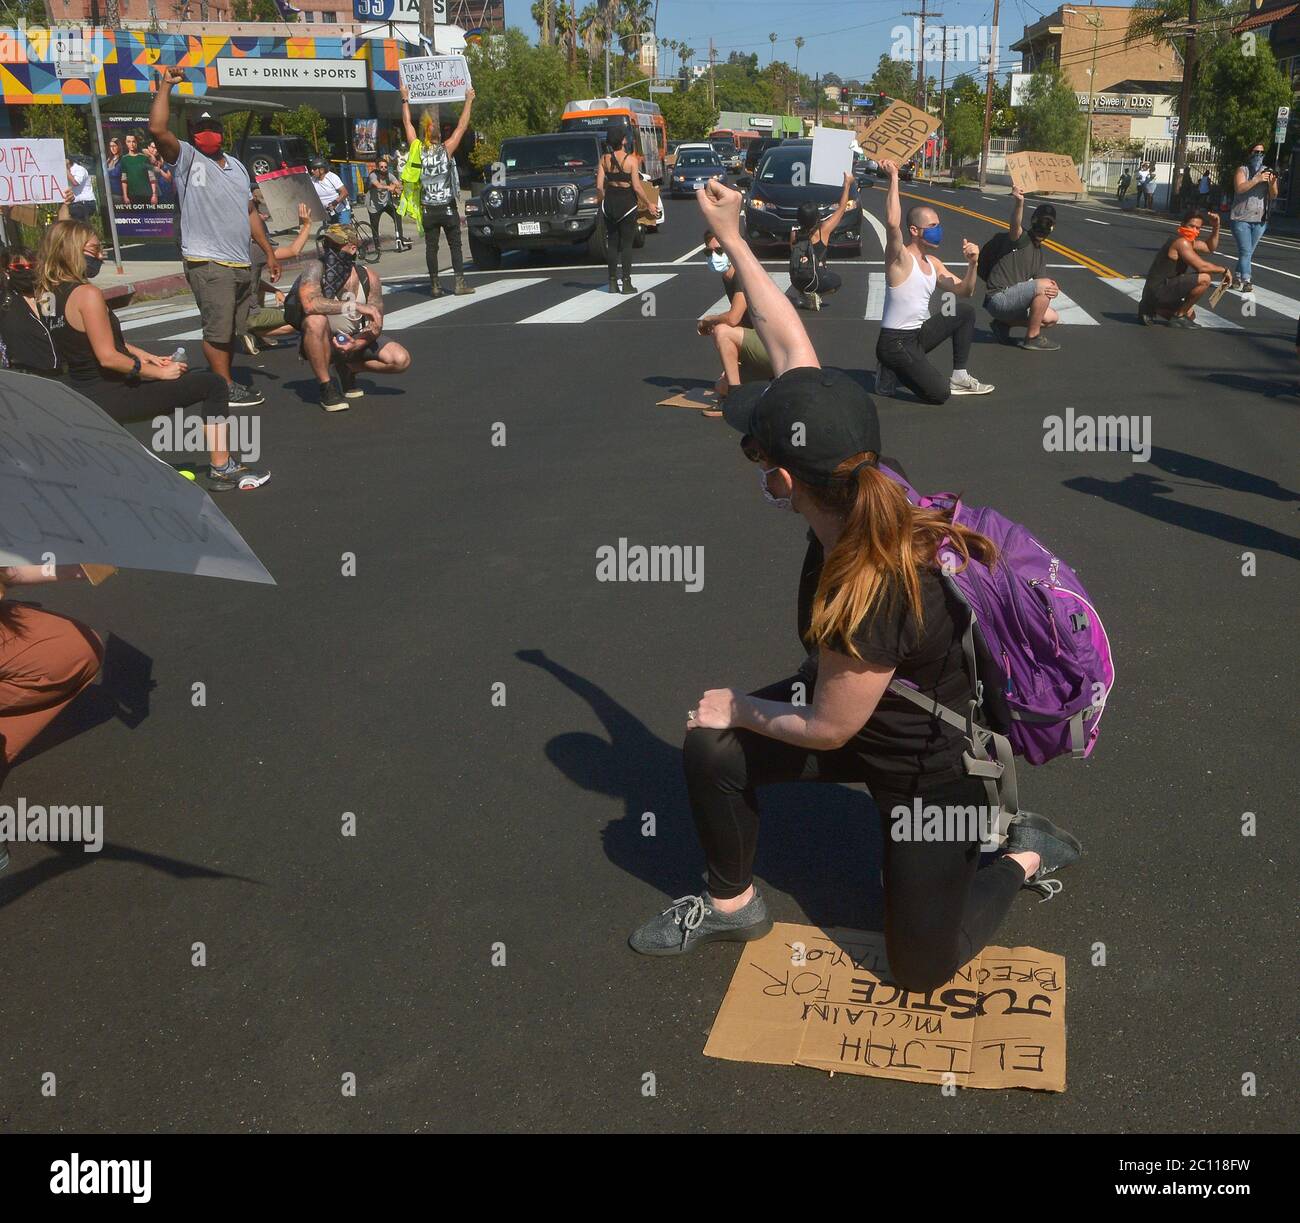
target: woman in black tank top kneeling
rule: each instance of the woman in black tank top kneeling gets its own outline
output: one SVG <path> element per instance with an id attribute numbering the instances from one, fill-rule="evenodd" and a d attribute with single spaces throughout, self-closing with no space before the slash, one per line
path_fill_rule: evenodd
<path id="1" fill-rule="evenodd" d="M 42 237 L 37 258 L 36 292 L 50 332 L 66 371 L 70 386 L 120 422 L 147 419 L 171 413 L 174 409 L 202 405 L 211 464 L 206 487 L 211 491 L 255 488 L 269 479 L 269 472 L 248 468 L 230 455 L 228 448 L 228 386 L 220 376 L 209 371 L 190 371 L 185 364 L 126 343 L 119 323 L 100 290 L 88 282 L 99 272 L 103 259 L 102 241 L 95 230 L 82 222 L 62 219 L 50 227 Z"/>
<path id="2" fill-rule="evenodd" d="M 642 163 L 640 155 L 634 152 L 624 152 L 625 138 L 623 126 L 610 128 L 598 168 L 596 186 L 601 199 L 601 222 L 605 228 L 608 265 L 608 288 L 611 293 L 619 292 L 618 269 L 621 260 L 623 295 L 636 292 L 631 280 L 632 252 L 636 233 L 638 205 L 650 210 L 650 204 L 641 182 L 640 174 Z"/>

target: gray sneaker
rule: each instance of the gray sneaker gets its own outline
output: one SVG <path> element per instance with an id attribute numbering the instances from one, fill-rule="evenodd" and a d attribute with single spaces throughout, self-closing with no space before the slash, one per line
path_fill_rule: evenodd
<path id="1" fill-rule="evenodd" d="M 676 900 L 659 915 L 637 929 L 629 938 L 629 946 L 640 954 L 661 956 L 682 954 L 703 943 L 718 941 L 746 942 L 761 938 L 771 930 L 773 924 L 761 894 L 755 886 L 755 894 L 749 903 L 733 913 L 720 913 L 711 906 L 709 894 L 685 896 Z"/>
<path id="2" fill-rule="evenodd" d="M 1023 339 L 1020 344 L 1020 348 L 1031 351 L 1059 351 L 1060 345 L 1041 334 L 1035 337 Z"/>
<path id="3" fill-rule="evenodd" d="M 1082 846 L 1073 836 L 1044 816 L 1030 812 L 1019 812 L 1008 826 L 1005 848 L 1008 853 L 1030 851 L 1040 854 L 1040 868 L 1025 881 L 1025 887 L 1038 892 L 1043 900 L 1048 900 L 1061 891 L 1063 886 L 1059 880 L 1046 878 L 1056 871 L 1077 861 L 1082 853 Z"/>
<path id="4" fill-rule="evenodd" d="M 984 395 L 990 393 L 995 389 L 993 385 L 982 383 L 968 373 L 960 377 L 954 375 L 950 379 L 950 392 L 954 395 Z"/>

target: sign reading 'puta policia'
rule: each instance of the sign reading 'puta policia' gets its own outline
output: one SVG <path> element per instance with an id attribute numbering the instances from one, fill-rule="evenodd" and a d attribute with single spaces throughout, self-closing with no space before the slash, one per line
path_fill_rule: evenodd
<path id="1" fill-rule="evenodd" d="M 246 86 L 292 88 L 365 88 L 367 84 L 365 62 L 360 60 L 281 59 L 241 58 L 220 58 L 216 60 L 218 87 Z"/>

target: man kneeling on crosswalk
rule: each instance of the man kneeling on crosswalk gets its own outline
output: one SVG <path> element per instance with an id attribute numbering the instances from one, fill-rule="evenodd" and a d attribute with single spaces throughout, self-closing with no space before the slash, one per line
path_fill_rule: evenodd
<path id="1" fill-rule="evenodd" d="M 1040 333 L 1060 320 L 1051 302 L 1060 293 L 1057 283 L 1044 275 L 1046 266 L 1043 244 L 1056 224 L 1056 208 L 1050 204 L 1039 205 L 1033 212 L 1028 230 L 1022 228 L 1024 191 L 1014 187 L 1011 218 L 1006 232 L 997 234 L 981 249 L 977 271 L 986 284 L 985 307 L 992 317 L 991 330 L 1000 343 L 1012 344 L 1011 328 L 1024 326 L 1027 334 L 1019 346 L 1030 351 L 1054 351 L 1061 347 Z"/>
<path id="2" fill-rule="evenodd" d="M 300 354 L 309 361 L 319 384 L 320 405 L 330 413 L 351 407 L 348 401 L 365 394 L 355 383 L 358 369 L 378 374 L 401 373 L 409 367 L 411 359 L 406 348 L 382 334 L 383 312 L 382 286 L 376 273 L 370 268 L 357 268 L 358 235 L 352 226 L 332 225 L 323 232 L 322 255 L 295 282 L 285 302 L 285 320 L 301 332 Z M 337 386 L 330 368 L 338 370 Z"/>

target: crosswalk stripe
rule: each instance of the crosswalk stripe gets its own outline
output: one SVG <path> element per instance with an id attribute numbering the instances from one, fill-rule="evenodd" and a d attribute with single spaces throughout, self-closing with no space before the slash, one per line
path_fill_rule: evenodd
<path id="1" fill-rule="evenodd" d="M 459 296 L 447 295 L 398 310 L 384 317 L 383 328 L 384 332 L 406 329 L 418 323 L 447 314 L 474 304 L 533 285 L 545 283 L 543 277 L 504 279 L 479 286 L 473 295 Z"/>
<path id="2" fill-rule="evenodd" d="M 1293 320 L 1300 319 L 1300 301 L 1255 285 L 1253 295 L 1258 304 L 1283 315 Z M 1233 290 L 1231 295 L 1244 302 L 1249 295 Z"/>
<path id="3" fill-rule="evenodd" d="M 587 291 L 529 317 L 517 321 L 527 324 L 548 323 L 580 323 L 588 321 L 630 300 L 635 300 L 642 291 L 650 290 L 667 281 L 674 279 L 676 274 L 638 274 L 637 294 L 625 296 L 602 288 Z"/>
<path id="4" fill-rule="evenodd" d="M 701 318 L 726 312 L 729 308 L 729 299 L 724 295 L 716 301 L 710 308 L 699 316 Z M 773 272 L 769 274 L 778 288 L 783 292 L 787 291 L 790 286 L 790 277 L 788 272 Z"/>
<path id="5" fill-rule="evenodd" d="M 1141 278 L 1102 278 L 1102 282 L 1113 287 L 1136 302 L 1140 302 L 1145 286 L 1145 280 Z M 1237 330 L 1241 329 L 1239 324 L 1215 314 L 1202 304 L 1197 307 L 1197 322 L 1206 329 L 1226 329 Z"/>
<path id="6" fill-rule="evenodd" d="M 1063 292 L 1058 292 L 1057 296 L 1052 300 L 1051 304 L 1060 317 L 1060 323 L 1067 325 L 1099 325 L 1098 320 L 1089 314 Z"/>
<path id="7" fill-rule="evenodd" d="M 168 341 L 175 340 L 201 340 L 203 335 L 202 328 L 172 334 L 161 338 Z M 397 291 L 399 286 L 384 284 L 381 289 L 384 295 Z M 197 308 L 186 312 L 187 315 L 199 314 Z"/>
<path id="8" fill-rule="evenodd" d="M 882 319 L 886 284 L 885 272 L 873 273 L 868 274 L 868 286 L 867 303 L 864 318 L 869 321 L 878 321 Z"/>
<path id="9" fill-rule="evenodd" d="M 167 323 L 172 323 L 186 318 L 197 317 L 200 313 L 197 305 L 192 305 L 187 307 L 148 314 L 144 314 L 126 319 L 119 319 L 119 325 L 122 332 Z"/>

